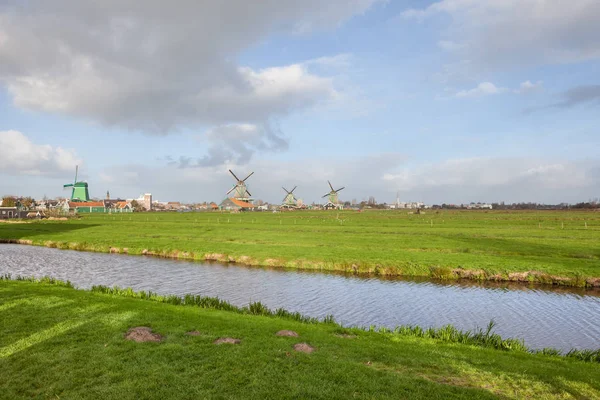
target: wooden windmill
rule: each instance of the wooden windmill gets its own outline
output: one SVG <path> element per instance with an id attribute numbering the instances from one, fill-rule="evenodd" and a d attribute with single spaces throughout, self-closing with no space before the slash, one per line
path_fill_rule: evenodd
<path id="1" fill-rule="evenodd" d="M 286 196 L 284 198 L 282 203 L 282 207 L 289 208 L 295 208 L 298 206 L 298 202 L 293 193 L 297 186 L 296 186 L 290 191 L 289 191 L 284 187 L 281 188 L 286 192 Z"/>
<path id="2" fill-rule="evenodd" d="M 337 209 L 342 209 L 343 207 L 339 202 L 338 196 L 338 192 L 344 189 L 346 187 L 342 187 L 336 190 L 333 187 L 329 181 L 328 181 L 331 191 L 328 193 L 322 196 L 322 198 L 328 197 L 328 202 L 325 206 L 326 209 L 330 209 L 334 208 Z"/>
<path id="3" fill-rule="evenodd" d="M 76 166 L 75 178 L 73 183 L 63 185 L 64 189 L 68 188 L 72 188 L 72 191 L 70 199 L 72 201 L 80 201 L 85 202 L 89 201 L 89 197 L 88 184 L 87 182 L 77 182 L 78 172 L 78 166 Z"/>
<path id="4" fill-rule="evenodd" d="M 234 191 L 232 198 L 240 201 L 247 202 L 252 202 L 251 194 L 248 190 L 245 181 L 255 173 L 251 172 L 245 179 L 241 180 L 234 174 L 232 170 L 228 170 L 232 175 L 236 181 L 236 184 L 227 192 L 227 196 Z"/>

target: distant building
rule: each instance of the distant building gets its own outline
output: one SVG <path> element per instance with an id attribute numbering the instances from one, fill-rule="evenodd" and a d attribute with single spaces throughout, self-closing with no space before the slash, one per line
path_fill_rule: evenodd
<path id="1" fill-rule="evenodd" d="M 87 202 L 68 202 L 69 211 L 73 211 L 76 213 L 102 213 L 107 212 L 104 202 L 100 201 L 91 201 Z"/>
<path id="2" fill-rule="evenodd" d="M 39 211 L 29 211 L 26 216 L 27 218 L 32 219 L 38 219 L 45 218 L 46 216 L 44 212 L 45 211 L 41 211 L 37 210 Z"/>
<path id="3" fill-rule="evenodd" d="M 182 206 L 180 202 L 167 202 L 165 209 L 170 210 L 178 210 L 182 208 Z"/>
<path id="4" fill-rule="evenodd" d="M 152 198 L 152 194 L 150 193 L 146 193 L 142 195 L 140 195 L 140 196 L 136 201 L 143 207 L 148 211 L 152 211 L 153 205 Z"/>
<path id="5" fill-rule="evenodd" d="M 477 202 L 479 203 L 471 203 L 465 206 L 466 205 L 462 205 L 462 206 L 467 208 L 468 209 L 493 209 L 493 208 L 492 204 L 485 203 L 481 203 Z"/>
<path id="6" fill-rule="evenodd" d="M 30 213 L 30 211 L 20 209 L 17 207 L 0 207 L 0 219 L 24 219 L 28 217 L 28 213 Z"/>
<path id="7" fill-rule="evenodd" d="M 243 211 L 252 210 L 256 207 L 253 204 L 233 198 L 227 198 L 223 200 L 219 206 L 219 209 L 223 210 L 236 211 Z"/>
<path id="8" fill-rule="evenodd" d="M 17 207 L 0 207 L 0 219 L 6 219 L 19 218 Z"/>

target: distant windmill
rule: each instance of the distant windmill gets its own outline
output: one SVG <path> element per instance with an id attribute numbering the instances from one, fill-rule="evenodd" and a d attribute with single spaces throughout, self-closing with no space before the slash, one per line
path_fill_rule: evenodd
<path id="1" fill-rule="evenodd" d="M 336 190 L 333 187 L 329 181 L 328 181 L 331 191 L 328 193 L 322 196 L 322 198 L 328 197 L 328 202 L 325 207 L 326 208 L 337 208 L 341 210 L 342 206 L 339 202 L 338 196 L 338 192 L 344 189 L 346 187 L 342 187 Z"/>
<path id="2" fill-rule="evenodd" d="M 281 188 L 287 193 L 283 200 L 282 207 L 291 208 L 295 208 L 298 206 L 298 202 L 293 193 L 297 186 L 296 186 L 290 191 L 289 191 L 284 187 Z"/>
<path id="3" fill-rule="evenodd" d="M 232 192 L 234 192 L 233 198 L 240 201 L 249 202 L 251 201 L 251 194 L 248 190 L 245 181 L 255 173 L 251 172 L 245 179 L 241 180 L 234 174 L 232 170 L 228 170 L 230 172 L 237 182 L 227 193 L 228 196 Z"/>
<path id="4" fill-rule="evenodd" d="M 80 201 L 85 202 L 89 201 L 89 197 L 88 184 L 87 182 L 77 182 L 78 172 L 78 166 L 76 166 L 76 170 L 74 182 L 71 184 L 65 184 L 62 188 L 72 188 L 72 192 L 70 200 L 73 201 Z"/>

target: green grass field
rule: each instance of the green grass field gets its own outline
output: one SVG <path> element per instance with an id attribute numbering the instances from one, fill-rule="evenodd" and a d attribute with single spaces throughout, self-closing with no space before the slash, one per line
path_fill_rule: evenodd
<path id="1" fill-rule="evenodd" d="M 326 399 L 368 398 L 453 399 L 600 399 L 600 370 L 597 363 L 579 361 L 575 359 L 516 351 L 505 351 L 438 340 L 356 330 L 346 331 L 333 324 L 300 322 L 280 317 L 257 316 L 191 306 L 179 306 L 138 299 L 77 290 L 57 285 L 0 279 L 0 399 L 37 398 L 69 399 L 74 398 L 130 399 L 210 398 L 219 399 L 321 398 Z M 136 326 L 144 326 L 163 336 L 161 342 L 136 343 L 125 339 L 126 331 Z M 305 342 L 317 350 L 309 354 L 294 351 L 293 345 Z M 278 337 L 274 334 L 283 329 L 296 331 L 300 337 Z M 221 337 L 241 339 L 239 344 L 212 344 Z M 352 333 L 354 337 L 340 337 L 340 333 Z M 197 336 L 186 335 L 190 331 L 199 331 Z"/>
<path id="2" fill-rule="evenodd" d="M 406 211 L 369 211 L 361 213 L 346 211 L 337 212 L 241 213 L 147 213 L 115 215 L 87 215 L 78 220 L 62 221 L 47 221 L 24 224 L 0 224 L 0 239 L 30 241 L 34 244 L 83 250 L 155 254 L 167 257 L 232 261 L 255 265 L 370 273 L 385 275 L 431 276 L 446 279 L 461 277 L 484 279 L 519 280 L 583 286 L 600 285 L 600 213 L 572 211 L 429 211 L 424 215 L 412 214 Z"/>

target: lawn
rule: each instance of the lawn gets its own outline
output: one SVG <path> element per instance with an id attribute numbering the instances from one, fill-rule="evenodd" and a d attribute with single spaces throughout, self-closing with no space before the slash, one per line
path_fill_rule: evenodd
<path id="1" fill-rule="evenodd" d="M 240 213 L 146 213 L 115 215 L 88 215 L 70 221 L 46 221 L 24 224 L 0 224 L 0 240 L 20 240 L 40 245 L 83 250 L 154 254 L 169 257 L 234 261 L 252 265 L 331 270 L 388 275 L 430 276 L 448 279 L 463 277 L 482 279 L 519 280 L 584 286 L 600 285 L 600 213 L 573 211 L 432 211 L 419 215 L 404 211 L 377 211 L 357 212 L 338 212 Z"/>
<path id="2" fill-rule="evenodd" d="M 300 322 L 285 318 L 247 315 L 226 311 L 188 306 L 180 306 L 79 290 L 51 284 L 0 280 L 0 398 L 100 398 L 104 399 L 235 398 L 333 398 L 490 399 L 541 399 L 600 398 L 600 369 L 597 363 L 579 361 L 575 359 L 516 351 L 505 351 L 437 340 L 353 330 L 350 337 L 341 335 L 345 331 L 333 324 Z M 162 341 L 141 343 L 125 340 L 128 329 L 143 326 L 162 336 Z M 294 344 L 306 343 L 316 350 L 310 354 L 294 351 Z M 214 344 L 215 340 L 225 337 L 240 339 L 240 344 Z M 274 334 L 281 330 L 294 330 L 300 337 L 279 337 Z M 191 331 L 198 331 L 198 336 L 187 335 Z"/>

